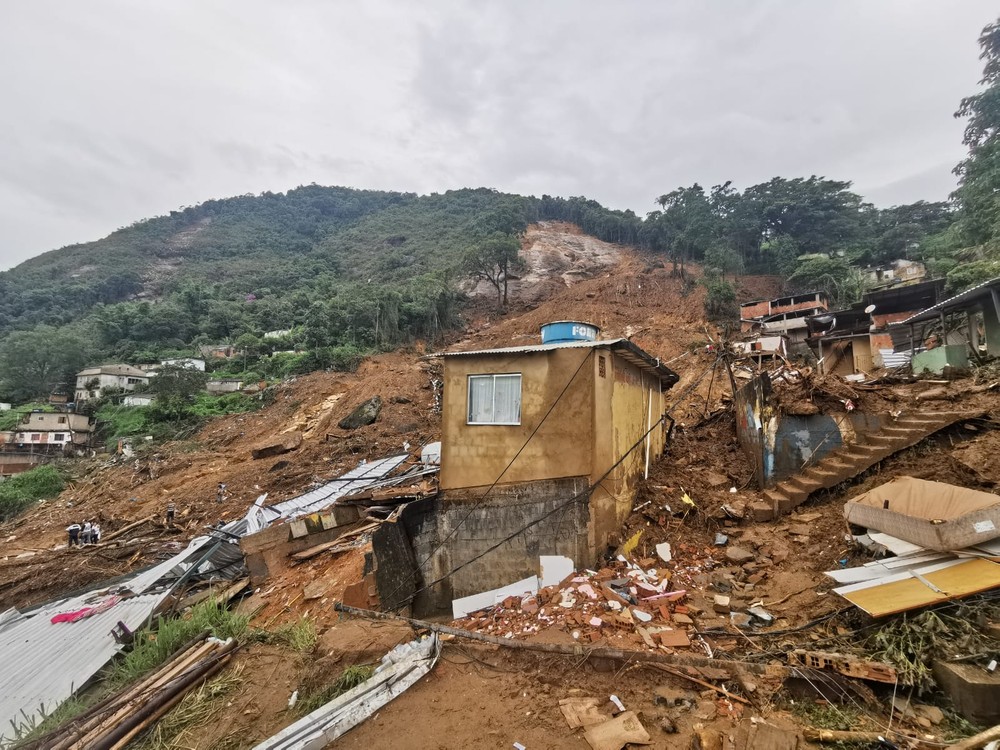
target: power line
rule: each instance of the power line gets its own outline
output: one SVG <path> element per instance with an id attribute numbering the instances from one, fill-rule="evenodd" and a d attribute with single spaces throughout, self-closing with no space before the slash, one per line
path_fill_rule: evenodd
<path id="1" fill-rule="evenodd" d="M 409 595 L 404 601 L 409 602 L 419 594 L 442 582 L 467 566 L 487 555 L 526 531 L 586 496 L 588 498 L 599 485 L 634 451 L 646 440 L 647 436 L 665 422 L 669 415 L 704 378 L 710 371 L 714 371 L 716 360 L 711 368 L 707 368 L 682 394 L 680 398 L 594 483 L 584 490 L 524 526 L 472 558 L 462 563 L 440 577 L 426 584 Z M 417 569 L 427 562 L 434 553 L 432 553 Z M 400 604 L 395 609 L 401 608 L 404 604 Z M 400 589 L 398 585 L 393 595 Z M 434 550 L 439 550 L 441 545 Z"/>
<path id="2" fill-rule="evenodd" d="M 580 363 L 556 398 L 527 438 L 503 470 L 448 534 L 445 538 L 438 542 L 435 546 L 417 566 L 418 571 L 437 554 L 440 550 L 472 515 L 476 510 L 482 506 L 490 492 L 492 491 L 515 462 L 553 411 L 575 380 L 584 365 L 590 358 L 594 350 L 590 349 L 586 353 Z M 391 600 L 399 591 L 402 587 L 404 582 L 400 582 L 386 599 Z"/>

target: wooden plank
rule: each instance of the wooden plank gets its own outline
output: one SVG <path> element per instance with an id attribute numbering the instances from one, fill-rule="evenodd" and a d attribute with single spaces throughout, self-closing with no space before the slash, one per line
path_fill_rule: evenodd
<path id="1" fill-rule="evenodd" d="M 920 571 L 922 576 L 941 591 L 936 592 L 916 578 L 888 582 L 840 594 L 846 599 L 874 617 L 881 617 L 967 596 L 1000 587 L 1000 565 L 984 559 L 971 559 L 946 568 L 928 572 Z"/>
<path id="2" fill-rule="evenodd" d="M 314 546 L 290 555 L 293 560 L 299 562 L 306 560 L 330 550 L 332 550 L 344 544 L 346 540 L 352 539 L 379 526 L 381 521 L 366 524 L 351 531 L 338 536 L 335 540 Z"/>

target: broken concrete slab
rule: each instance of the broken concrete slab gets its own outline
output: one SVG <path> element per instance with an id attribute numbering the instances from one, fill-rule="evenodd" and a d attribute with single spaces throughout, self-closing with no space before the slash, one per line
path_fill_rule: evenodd
<path id="1" fill-rule="evenodd" d="M 542 555 L 539 557 L 540 581 L 540 587 L 554 586 L 559 584 L 574 572 L 575 568 L 573 560 L 568 557 L 560 555 Z"/>
<path id="2" fill-rule="evenodd" d="M 454 619 L 459 619 L 466 616 L 471 612 L 493 606 L 509 596 L 516 596 L 519 600 L 526 594 L 536 593 L 539 589 L 539 581 L 537 576 L 531 576 L 525 579 L 494 589 L 453 600 L 452 605 Z"/>
<path id="3" fill-rule="evenodd" d="M 305 586 L 303 590 L 303 599 L 308 601 L 322 598 L 326 593 L 330 586 L 329 581 L 321 579 L 313 581 Z"/>
<path id="4" fill-rule="evenodd" d="M 957 711 L 965 718 L 976 723 L 990 725 L 1000 722 L 1000 673 L 991 673 L 976 664 L 935 661 L 933 667 L 933 674 L 938 685 L 949 696 Z"/>
<path id="5" fill-rule="evenodd" d="M 714 611 L 720 614 L 726 614 L 730 612 L 731 599 L 729 596 L 723 595 L 714 595 L 713 606 Z"/>
<path id="6" fill-rule="evenodd" d="M 338 423 L 338 427 L 347 430 L 351 430 L 374 423 L 377 419 L 380 413 L 383 403 L 381 396 L 376 396 L 359 405 L 353 412 Z"/>
<path id="7" fill-rule="evenodd" d="M 734 750 L 796 750 L 800 745 L 798 735 L 794 732 L 786 730 L 760 720 L 754 720 L 742 723 L 735 733 Z"/>
<path id="8" fill-rule="evenodd" d="M 271 457 L 287 453 L 295 450 L 301 446 L 303 439 L 303 435 L 299 430 L 280 434 L 270 441 L 260 443 L 252 449 L 251 454 L 253 459 L 258 459 Z"/>
<path id="9" fill-rule="evenodd" d="M 608 701 L 593 697 L 571 697 L 559 700 L 559 705 L 568 725 L 572 729 L 589 726 L 606 722 L 612 718 L 609 710 L 606 708 Z"/>

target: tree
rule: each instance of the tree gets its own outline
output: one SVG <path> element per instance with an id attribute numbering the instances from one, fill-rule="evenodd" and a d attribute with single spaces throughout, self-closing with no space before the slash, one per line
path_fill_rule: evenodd
<path id="1" fill-rule="evenodd" d="M 706 294 L 704 304 L 705 311 L 709 319 L 716 320 L 732 319 L 738 317 L 737 296 L 734 286 L 726 281 L 713 269 L 708 269 L 700 282 L 706 289 Z"/>
<path id="2" fill-rule="evenodd" d="M 76 332 L 47 325 L 41 325 L 30 330 L 11 333 L 0 346 L 0 389 L 11 401 L 22 402 L 35 397 L 47 397 L 59 384 L 70 390 L 75 384 L 75 375 L 84 366 L 86 341 Z"/>
<path id="3" fill-rule="evenodd" d="M 161 368 L 156 376 L 150 378 L 147 390 L 159 399 L 178 399 L 188 402 L 204 389 L 208 374 L 196 369 L 182 366 L 168 365 Z"/>
<path id="4" fill-rule="evenodd" d="M 207 379 L 207 374 L 196 369 L 180 366 L 165 366 L 149 381 L 148 390 L 157 397 L 149 408 L 149 417 L 153 422 L 164 423 L 191 423 L 197 419 L 193 406 L 193 402 L 198 394 L 203 390 Z"/>
<path id="5" fill-rule="evenodd" d="M 667 252 L 672 261 L 674 274 L 683 277 L 685 273 L 685 264 L 688 259 L 701 260 L 710 245 L 717 229 L 717 223 L 703 188 L 697 183 L 690 187 L 681 188 L 660 196 L 657 201 L 661 209 L 659 213 L 651 214 L 647 221 L 652 220 L 655 228 L 654 236 L 661 249 Z"/>
<path id="6" fill-rule="evenodd" d="M 508 303 L 508 282 L 511 271 L 516 269 L 521 265 L 520 252 L 520 241 L 516 235 L 498 233 L 494 233 L 468 250 L 463 258 L 463 266 L 468 276 L 476 280 L 486 281 L 496 290 L 498 310 L 502 310 Z"/>
<path id="7" fill-rule="evenodd" d="M 959 178 L 959 186 L 954 195 L 960 206 L 959 226 L 966 246 L 979 246 L 981 260 L 995 259 L 1000 256 L 998 245 L 1000 238 L 1000 20 L 985 26 L 979 38 L 981 51 L 980 59 L 984 61 L 984 73 L 980 82 L 985 88 L 980 92 L 963 99 L 955 116 L 968 119 L 963 140 L 969 151 L 968 157 L 956 167 L 955 171 Z"/>
<path id="8" fill-rule="evenodd" d="M 832 258 L 821 254 L 800 256 L 795 271 L 786 281 L 786 286 L 790 292 L 823 291 L 829 294 L 836 306 L 844 307 L 858 301 L 864 292 L 864 278 L 860 271 L 843 258 L 839 257 Z"/>

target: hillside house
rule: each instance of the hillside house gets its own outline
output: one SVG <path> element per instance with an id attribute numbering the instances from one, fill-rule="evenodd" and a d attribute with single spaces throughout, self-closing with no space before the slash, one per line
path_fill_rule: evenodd
<path id="1" fill-rule="evenodd" d="M 199 358 L 186 357 L 188 358 L 177 358 L 160 360 L 159 367 L 175 367 L 196 370 L 202 372 L 206 372 L 206 360 Z"/>
<path id="2" fill-rule="evenodd" d="M 863 272 L 866 284 L 869 288 L 883 287 L 920 281 L 926 278 L 926 267 L 922 262 L 903 259 L 898 259 L 872 267 L 865 268 Z"/>
<path id="3" fill-rule="evenodd" d="M 943 278 L 924 282 L 893 286 L 864 293 L 861 301 L 847 309 L 831 311 L 827 314 L 811 316 L 806 322 L 809 332 L 807 343 L 815 349 L 823 372 L 847 376 L 860 373 L 867 373 L 879 367 L 901 365 L 907 358 L 900 360 L 893 355 L 899 346 L 893 341 L 900 336 L 889 328 L 895 323 L 907 318 L 937 301 L 944 285 Z"/>
<path id="4" fill-rule="evenodd" d="M 430 608 L 439 607 L 456 597 L 511 583 L 539 572 L 539 555 L 565 555 L 579 566 L 594 565 L 601 554 L 620 541 L 616 535 L 631 510 L 638 483 L 665 448 L 664 392 L 677 382 L 677 375 L 627 339 L 597 340 L 598 328 L 577 322 L 545 325 L 541 345 L 439 354 L 444 364 L 440 490 L 437 507 L 422 528 L 415 546 L 448 542 L 421 573 L 431 581 L 509 536 L 511 541 L 453 575 L 432 596 Z"/>
<path id="5" fill-rule="evenodd" d="M 123 364 L 113 364 L 88 368 L 77 373 L 76 380 L 75 401 L 79 403 L 99 397 L 103 389 L 119 389 L 125 391 L 134 391 L 138 385 L 145 386 L 149 380 L 149 375 L 141 369 Z"/>
<path id="6" fill-rule="evenodd" d="M 90 418 L 86 415 L 61 412 L 29 412 L 23 417 L 0 448 L 7 453 L 32 453 L 67 454 L 84 450 L 90 446 L 93 430 Z"/>
<path id="7" fill-rule="evenodd" d="M 142 407 L 152 405 L 156 397 L 152 394 L 145 394 L 133 393 L 125 396 L 122 402 L 122 406 L 129 407 Z"/>
<path id="8" fill-rule="evenodd" d="M 761 300 L 745 303 L 740 306 L 741 330 L 745 333 L 755 332 L 763 336 L 785 335 L 790 343 L 804 342 L 808 334 L 805 318 L 828 311 L 829 299 L 825 292 L 808 292 L 778 298 L 771 300 Z"/>
<path id="9" fill-rule="evenodd" d="M 216 395 L 237 392 L 243 389 L 243 381 L 240 379 L 212 379 L 207 382 L 205 388 L 211 394 Z"/>
<path id="10" fill-rule="evenodd" d="M 228 359 L 234 357 L 237 353 L 235 346 L 228 344 L 222 344 L 218 345 L 203 345 L 199 346 L 199 352 L 205 359 Z"/>

